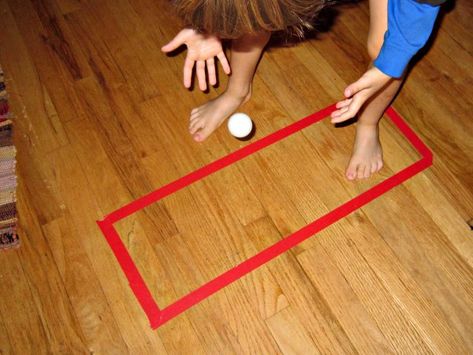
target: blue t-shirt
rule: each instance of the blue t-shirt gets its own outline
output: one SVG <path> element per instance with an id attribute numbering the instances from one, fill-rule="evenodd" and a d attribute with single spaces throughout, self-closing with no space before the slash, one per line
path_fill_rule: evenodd
<path id="1" fill-rule="evenodd" d="M 392 77 L 398 78 L 402 76 L 408 64 L 412 58 L 426 43 L 430 36 L 439 11 L 439 4 L 445 1 L 441 0 L 388 0 L 388 28 L 385 34 L 383 45 L 378 56 L 374 61 L 374 65 L 384 73 Z"/>

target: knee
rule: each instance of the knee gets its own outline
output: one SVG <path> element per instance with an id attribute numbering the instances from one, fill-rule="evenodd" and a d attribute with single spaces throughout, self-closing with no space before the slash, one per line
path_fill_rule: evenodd
<path id="1" fill-rule="evenodd" d="M 372 61 L 376 59 L 380 51 L 383 44 L 383 38 L 379 38 L 373 39 L 374 38 L 369 38 L 367 42 L 367 51 L 369 56 Z"/>

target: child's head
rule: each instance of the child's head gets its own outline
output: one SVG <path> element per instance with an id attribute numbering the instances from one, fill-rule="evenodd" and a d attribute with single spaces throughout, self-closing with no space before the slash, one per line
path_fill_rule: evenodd
<path id="1" fill-rule="evenodd" d="M 183 19 L 186 25 L 203 32 L 215 34 L 223 38 L 237 38 L 244 34 L 265 31 L 285 31 L 302 36 L 304 28 L 311 28 L 311 22 L 323 5 L 324 0 L 174 0 L 178 13 Z"/>

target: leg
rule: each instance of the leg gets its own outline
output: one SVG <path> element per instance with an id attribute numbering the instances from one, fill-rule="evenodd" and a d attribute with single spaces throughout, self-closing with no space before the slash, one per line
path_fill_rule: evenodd
<path id="1" fill-rule="evenodd" d="M 227 118 L 243 103 L 249 100 L 251 93 L 251 85 L 258 62 L 269 39 L 270 33 L 261 33 L 259 34 L 246 35 L 238 39 L 233 41 L 232 46 L 231 60 L 232 74 L 229 79 L 226 90 L 217 98 L 191 111 L 191 115 L 189 130 L 195 140 L 200 142 L 204 140 Z"/>
<path id="2" fill-rule="evenodd" d="M 382 151 L 379 139 L 378 124 L 384 112 L 398 92 L 404 78 L 393 81 L 368 102 L 360 112 L 357 124 L 355 142 L 352 155 L 346 171 L 346 175 L 349 180 L 367 178 L 382 168 L 383 164 Z M 368 39 L 368 52 L 372 60 L 376 58 L 382 45 L 385 32 L 387 28 L 387 0 L 370 0 L 370 27 Z"/>

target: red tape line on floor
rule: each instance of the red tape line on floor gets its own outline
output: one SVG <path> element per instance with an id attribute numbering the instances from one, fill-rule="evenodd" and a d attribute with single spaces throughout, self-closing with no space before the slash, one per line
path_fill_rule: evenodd
<path id="1" fill-rule="evenodd" d="M 352 199 L 278 242 L 246 260 L 161 310 L 158 306 L 122 241 L 113 224 L 165 197 L 193 183 L 297 132 L 325 118 L 335 109 L 335 104 L 275 132 L 158 189 L 128 204 L 106 216 L 103 220 L 97 222 L 108 242 L 129 282 L 131 288 L 147 316 L 153 330 L 229 284 L 245 275 L 349 214 L 425 169 L 431 165 L 433 157 L 429 149 L 392 108 L 387 109 L 387 115 L 415 148 L 423 157 L 418 161 Z"/>

